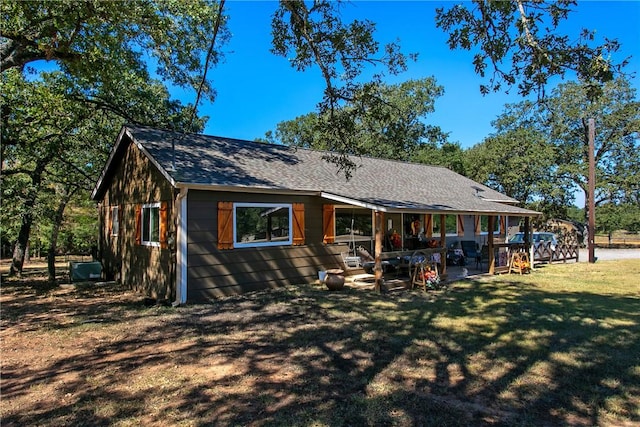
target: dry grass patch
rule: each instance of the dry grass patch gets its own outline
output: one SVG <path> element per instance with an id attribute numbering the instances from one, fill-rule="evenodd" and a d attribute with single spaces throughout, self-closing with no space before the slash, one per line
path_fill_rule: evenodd
<path id="1" fill-rule="evenodd" d="M 0 407 L 3 425 L 33 425 L 194 426 L 209 425 L 284 426 L 397 425 L 620 425 L 640 423 L 640 314 L 639 261 L 628 261 L 546 266 L 529 275 L 476 278 L 450 285 L 447 290 L 428 294 L 418 291 L 381 294 L 352 290 L 333 293 L 308 284 L 228 298 L 208 304 L 177 308 L 145 307 L 140 297 L 110 284 L 46 288 L 35 282 L 4 282 L 2 290 L 2 397 Z"/>

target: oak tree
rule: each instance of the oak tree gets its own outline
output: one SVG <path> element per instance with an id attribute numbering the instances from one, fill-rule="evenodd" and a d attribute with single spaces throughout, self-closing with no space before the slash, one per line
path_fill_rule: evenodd
<path id="1" fill-rule="evenodd" d="M 519 93 L 525 96 L 533 92 L 544 98 L 546 85 L 552 77 L 569 75 L 582 81 L 591 83 L 589 90 L 590 97 L 599 96 L 601 85 L 613 79 L 615 75 L 621 73 L 628 59 L 615 63 L 612 55 L 621 48 L 618 40 L 605 38 L 598 45 L 595 30 L 583 29 L 577 34 L 563 34 L 560 30 L 560 24 L 567 20 L 578 3 L 574 0 L 538 1 L 528 1 L 522 0 L 502 1 L 474 0 L 447 8 L 436 8 L 436 25 L 449 34 L 448 44 L 451 49 L 475 50 L 473 64 L 478 75 L 489 78 L 488 84 L 480 84 L 480 90 L 484 95 L 492 91 L 508 90 L 515 85 Z"/>

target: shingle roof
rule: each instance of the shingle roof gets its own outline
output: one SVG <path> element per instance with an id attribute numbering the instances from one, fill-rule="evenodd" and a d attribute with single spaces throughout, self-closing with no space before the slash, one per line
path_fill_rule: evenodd
<path id="1" fill-rule="evenodd" d="M 326 152 L 241 140 L 196 134 L 181 134 L 147 127 L 127 126 L 118 141 L 103 173 L 104 177 L 125 132 L 132 136 L 133 140 L 151 159 L 174 185 L 206 187 L 245 188 L 281 191 L 301 191 L 336 196 L 365 204 L 374 205 L 388 211 L 399 210 L 470 212 L 523 215 L 534 215 L 538 213 L 513 206 L 517 201 L 487 187 L 443 167 L 364 157 L 351 157 L 358 166 L 349 180 L 332 164 L 323 159 Z M 94 191 L 94 198 L 104 184 L 102 177 Z M 175 146 L 175 169 L 173 169 L 174 157 L 172 142 Z"/>

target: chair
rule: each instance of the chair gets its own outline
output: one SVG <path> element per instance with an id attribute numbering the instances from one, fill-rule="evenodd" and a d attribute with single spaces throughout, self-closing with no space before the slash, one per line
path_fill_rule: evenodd
<path id="1" fill-rule="evenodd" d="M 482 267 L 482 264 L 486 262 L 487 263 L 487 267 L 488 269 L 489 257 L 489 251 L 488 244 L 487 246 L 486 244 L 482 246 L 480 254 L 480 267 Z"/>
<path id="2" fill-rule="evenodd" d="M 351 269 L 360 268 L 362 264 L 361 258 L 358 256 L 354 256 L 349 252 L 342 252 L 341 255 L 344 265 L 346 269 Z"/>
<path id="3" fill-rule="evenodd" d="M 473 259 L 476 263 L 476 269 L 479 269 L 481 264 L 481 255 L 478 249 L 478 244 L 474 241 L 466 241 L 462 240 L 460 243 L 462 249 L 467 259 Z"/>

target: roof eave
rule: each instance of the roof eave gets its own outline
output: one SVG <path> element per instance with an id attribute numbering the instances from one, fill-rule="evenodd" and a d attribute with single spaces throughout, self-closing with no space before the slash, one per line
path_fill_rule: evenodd
<path id="1" fill-rule="evenodd" d="M 110 170 L 115 157 L 119 150 L 123 140 L 123 136 L 126 134 L 132 139 L 134 139 L 129 129 L 125 126 L 123 126 L 120 131 L 115 143 L 110 153 L 109 157 L 93 190 L 91 194 L 91 200 L 98 200 L 98 195 L 101 194 L 106 176 Z"/>
<path id="2" fill-rule="evenodd" d="M 132 137 L 133 142 L 148 159 L 159 171 L 170 184 L 176 189 L 176 182 L 170 174 L 144 147 L 139 141 Z"/>
<path id="3" fill-rule="evenodd" d="M 321 192 L 320 195 L 322 198 L 334 201 L 364 208 L 378 211 L 387 212 L 389 208 L 379 205 L 373 204 L 359 200 L 347 197 L 325 192 Z"/>
<path id="4" fill-rule="evenodd" d="M 310 190 L 302 190 L 283 188 L 279 188 L 260 186 L 248 186 L 208 184 L 183 182 L 176 182 L 174 187 L 181 189 L 211 191 L 237 192 L 246 193 L 263 193 L 288 195 L 307 196 L 318 196 L 320 191 Z"/>
<path id="5" fill-rule="evenodd" d="M 112 149 L 110 155 L 91 195 L 92 200 L 97 200 L 103 196 L 104 192 L 105 179 L 113 167 L 115 167 L 114 163 L 116 158 L 121 152 L 121 148 L 125 135 L 129 138 L 144 155 L 159 171 L 168 182 L 174 187 L 176 187 L 176 182 L 166 169 L 159 164 L 155 159 L 134 136 L 131 130 L 125 124 L 122 128 L 116 140 L 116 143 Z"/>

